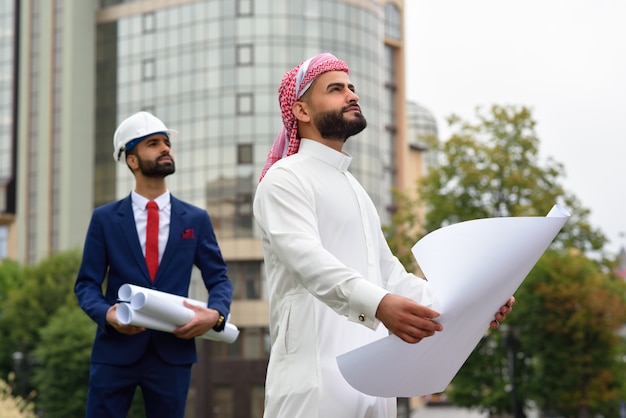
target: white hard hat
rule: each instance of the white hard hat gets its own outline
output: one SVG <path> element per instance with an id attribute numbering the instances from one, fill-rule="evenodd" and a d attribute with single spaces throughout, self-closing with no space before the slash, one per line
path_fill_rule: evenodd
<path id="1" fill-rule="evenodd" d="M 113 143 L 114 149 L 113 158 L 119 162 L 125 162 L 126 158 L 126 151 L 131 149 L 143 139 L 156 133 L 163 133 L 170 137 L 175 136 L 178 131 L 168 129 L 162 121 L 150 113 L 144 111 L 140 111 L 127 118 L 119 125 L 114 134 Z"/>

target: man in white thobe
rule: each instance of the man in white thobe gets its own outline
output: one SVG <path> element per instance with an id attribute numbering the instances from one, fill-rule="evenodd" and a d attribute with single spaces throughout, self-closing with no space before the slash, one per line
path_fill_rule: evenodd
<path id="1" fill-rule="evenodd" d="M 344 62 L 329 54 L 320 54 L 286 73 L 278 91 L 284 125 L 271 150 L 255 196 L 254 214 L 261 230 L 269 292 L 271 349 L 266 381 L 265 418 L 396 418 L 396 399 L 375 397 L 361 393 L 347 383 L 337 367 L 337 356 L 393 333 L 408 343 L 415 343 L 443 329 L 433 320 L 440 314 L 431 308 L 434 299 L 427 282 L 407 272 L 390 250 L 383 235 L 378 214 L 369 196 L 348 170 L 352 157 L 342 150 L 345 140 L 365 128 L 366 124 Z M 494 319 L 502 321 L 509 310 L 507 305 Z"/>

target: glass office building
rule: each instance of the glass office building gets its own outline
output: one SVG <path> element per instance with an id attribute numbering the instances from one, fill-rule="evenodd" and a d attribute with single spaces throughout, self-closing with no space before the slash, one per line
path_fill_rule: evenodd
<path id="1" fill-rule="evenodd" d="M 140 109 L 151 111 L 181 133 L 174 142 L 178 168 L 177 174 L 167 181 L 176 196 L 208 209 L 219 227 L 222 239 L 255 237 L 250 207 L 255 185 L 266 156 L 281 125 L 276 89 L 284 73 L 309 57 L 325 51 L 333 53 L 348 63 L 368 122 L 366 131 L 348 141 L 348 151 L 355 155 L 353 170 L 381 209 L 393 179 L 380 174 L 393 171 L 392 144 L 385 140 L 385 125 L 393 116 L 393 108 L 385 99 L 385 82 L 394 81 L 393 65 L 385 54 L 383 7 L 376 1 L 222 0 L 127 2 L 101 9 L 98 14 L 96 132 L 103 144 L 101 164 L 110 165 L 110 139 L 117 122 Z M 134 182 L 126 167 L 120 165 L 116 171 L 115 197 L 122 197 Z M 104 191 L 110 179 L 108 173 L 95 180 Z M 98 193 L 96 198 L 107 202 L 112 196 L 107 193 Z"/>
<path id="2" fill-rule="evenodd" d="M 410 149 L 418 151 L 422 151 L 422 157 L 423 171 L 412 175 L 413 179 L 425 175 L 430 167 L 436 167 L 438 164 L 438 153 L 434 150 L 429 149 L 427 145 L 427 140 L 429 137 L 438 138 L 438 127 L 434 116 L 430 110 L 418 103 L 412 102 L 408 102 L 406 111 L 408 120 L 407 138 Z"/>
<path id="3" fill-rule="evenodd" d="M 407 122 L 404 88 L 403 0 L 0 0 L 0 20 L 17 17 L 19 59 L 5 64 L 12 45 L 6 48 L 6 30 L 0 38 L 0 65 L 18 69 L 19 81 L 0 80 L 0 130 L 7 116 L 19 127 L 11 138 L 23 145 L 13 160 L 20 162 L 17 176 L 16 255 L 21 262 L 35 262 L 55 252 L 82 245 L 92 208 L 128 195 L 135 182 L 126 165 L 114 163 L 112 139 L 115 128 L 126 117 L 142 109 L 154 113 L 179 134 L 172 140 L 178 171 L 167 179 L 172 194 L 209 211 L 235 288 L 231 319 L 241 330 L 240 339 L 232 345 L 199 341 L 200 361 L 194 368 L 188 411 L 190 417 L 204 417 L 210 411 L 214 417 L 261 417 L 264 379 L 268 352 L 267 313 L 261 244 L 252 214 L 252 200 L 266 156 L 282 124 L 276 92 L 283 74 L 307 58 L 328 51 L 347 62 L 368 124 L 367 129 L 349 140 L 345 149 L 354 156 L 351 170 L 370 194 L 385 224 L 393 211 L 391 188 L 409 184 Z M 8 116 L 7 83 L 18 84 L 16 118 Z M 197 279 L 190 292 L 195 298 L 205 297 Z M 0 149 L 12 149 L 12 143 L 0 137 Z M 2 159 L 0 181 L 8 171 Z M 10 242 L 6 234 L 0 234 L 0 241 Z"/>
<path id="4" fill-rule="evenodd" d="M 16 93 L 15 82 L 17 67 L 17 60 L 16 31 L 17 24 L 16 3 L 4 1 L 0 3 L 0 260 L 9 257 L 9 229 L 14 223 L 16 204 L 15 206 L 16 155 L 17 149 L 14 120 L 16 109 L 15 97 Z"/>

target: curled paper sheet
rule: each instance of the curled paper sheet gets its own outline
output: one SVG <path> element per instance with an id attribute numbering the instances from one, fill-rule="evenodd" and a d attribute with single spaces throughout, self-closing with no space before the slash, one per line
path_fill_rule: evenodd
<path id="1" fill-rule="evenodd" d="M 117 312 L 118 320 L 124 325 L 128 324 L 166 332 L 170 332 L 192 319 L 194 315 L 193 311 L 182 304 L 184 300 L 193 305 L 206 307 L 206 303 L 188 298 L 134 285 L 125 284 L 118 290 L 118 298 L 123 302 L 118 305 Z M 233 343 L 237 338 L 239 334 L 238 328 L 227 320 L 224 330 L 219 332 L 211 330 L 204 334 L 200 338 L 229 343 Z"/>
<path id="2" fill-rule="evenodd" d="M 416 344 L 409 344 L 392 335 L 337 357 L 338 365 L 345 379 L 357 390 L 370 395 L 385 397 L 408 397 L 426 395 L 444 391 L 485 333 L 498 310 L 518 288 L 568 219 L 570 213 L 555 205 L 546 217 L 507 217 L 472 220 L 444 227 L 428 234 L 415 244 L 412 251 L 439 302 L 438 311 L 442 314 L 436 320 L 444 325 L 444 330 Z"/>

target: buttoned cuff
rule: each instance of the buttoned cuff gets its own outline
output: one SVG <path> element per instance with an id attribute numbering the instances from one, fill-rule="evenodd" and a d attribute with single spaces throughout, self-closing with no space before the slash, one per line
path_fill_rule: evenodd
<path id="1" fill-rule="evenodd" d="M 376 329 L 380 322 L 375 316 L 379 304 L 383 297 L 390 292 L 376 285 L 362 279 L 353 289 L 349 304 L 349 310 L 348 320 L 359 323 L 371 329 Z"/>

